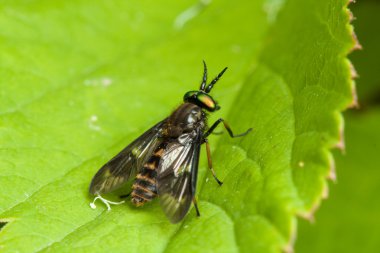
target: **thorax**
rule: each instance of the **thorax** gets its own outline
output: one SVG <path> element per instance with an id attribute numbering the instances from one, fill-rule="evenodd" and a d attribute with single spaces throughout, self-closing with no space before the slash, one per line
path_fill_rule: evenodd
<path id="1" fill-rule="evenodd" d="M 170 137 L 175 138 L 181 136 L 182 134 L 189 133 L 193 132 L 198 129 L 203 130 L 206 124 L 206 116 L 200 107 L 194 104 L 190 103 L 184 103 L 177 108 L 169 117 L 164 128 L 163 133 L 164 137 Z"/>

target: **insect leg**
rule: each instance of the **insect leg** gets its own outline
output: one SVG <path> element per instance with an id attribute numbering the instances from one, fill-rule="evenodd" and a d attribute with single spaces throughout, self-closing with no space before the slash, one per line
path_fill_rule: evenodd
<path id="1" fill-rule="evenodd" d="M 234 135 L 230 127 L 225 121 L 224 119 L 220 118 L 212 125 L 204 135 L 205 138 L 211 134 L 217 126 L 221 123 L 223 123 L 224 127 L 225 127 L 229 134 L 232 138 L 240 137 L 244 136 L 249 133 L 252 129 L 253 128 L 249 128 L 246 132 L 240 134 Z"/>
<path id="2" fill-rule="evenodd" d="M 195 197 L 193 197 L 193 201 L 192 199 L 196 212 L 196 213 L 199 218 L 200 214 L 198 207 L 197 202 L 197 201 Z"/>
<path id="3" fill-rule="evenodd" d="M 208 161 L 208 166 L 211 171 L 214 178 L 220 186 L 224 183 L 220 181 L 217 177 L 213 168 L 212 164 L 211 153 L 209 143 L 207 139 L 204 139 L 204 141 L 206 144 L 207 157 Z"/>

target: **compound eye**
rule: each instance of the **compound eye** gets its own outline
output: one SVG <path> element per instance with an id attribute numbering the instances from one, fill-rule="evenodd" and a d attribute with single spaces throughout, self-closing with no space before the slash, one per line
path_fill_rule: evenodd
<path id="1" fill-rule="evenodd" d="M 197 93 L 199 92 L 196 91 L 191 91 L 187 92 L 184 96 L 184 101 L 189 101 L 189 99 L 194 98 L 195 98 Z"/>
<path id="2" fill-rule="evenodd" d="M 220 108 L 216 105 L 216 104 L 214 100 L 209 96 L 206 94 L 198 94 L 197 98 L 205 107 L 207 109 L 211 111 L 213 111 Z"/>

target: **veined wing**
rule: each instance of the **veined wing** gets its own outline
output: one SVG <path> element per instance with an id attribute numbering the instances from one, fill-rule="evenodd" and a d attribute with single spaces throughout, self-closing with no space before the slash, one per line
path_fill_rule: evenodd
<path id="1" fill-rule="evenodd" d="M 130 179 L 135 178 L 137 171 L 141 169 L 145 161 L 154 150 L 161 142 L 159 137 L 161 133 L 162 127 L 166 120 L 165 120 L 158 123 L 139 137 L 103 166 L 96 174 L 93 178 L 89 190 L 91 194 L 98 194 L 107 193 L 119 188 L 123 185 Z"/>
<path id="2" fill-rule="evenodd" d="M 161 207 L 168 218 L 172 223 L 176 223 L 183 219 L 189 209 L 195 193 L 197 177 L 201 139 L 200 131 L 196 132 L 195 131 L 189 134 L 183 134 L 174 142 L 169 143 L 161 159 L 158 169 L 157 182 L 157 186 Z"/>

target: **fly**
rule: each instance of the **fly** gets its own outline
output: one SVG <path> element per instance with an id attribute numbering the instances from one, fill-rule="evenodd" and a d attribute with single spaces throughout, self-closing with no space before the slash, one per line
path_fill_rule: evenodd
<path id="1" fill-rule="evenodd" d="M 96 196 L 90 207 L 96 208 L 94 202 L 98 199 L 102 200 L 110 210 L 110 204 L 120 204 L 124 202 L 112 202 L 103 198 L 101 194 L 109 193 L 123 186 L 128 182 L 133 180 L 131 196 L 131 202 L 136 206 L 141 206 L 155 198 L 159 197 L 161 207 L 169 220 L 173 223 L 181 221 L 187 213 L 193 202 L 198 217 L 200 215 L 195 196 L 200 150 L 201 145 L 205 143 L 208 160 L 208 166 L 213 176 L 219 185 L 223 183 L 217 178 L 212 165 L 210 146 L 207 138 L 221 122 L 232 138 L 244 136 L 250 132 L 251 128 L 241 134 L 235 135 L 227 123 L 221 118 L 208 128 L 207 121 L 207 112 L 215 112 L 221 108 L 209 93 L 227 69 L 225 67 L 207 86 L 207 67 L 204 61 L 204 72 L 201 85 L 199 90 L 187 92 L 184 96 L 184 101 L 171 115 L 155 125 L 135 140 L 108 162 L 95 174 L 90 185 L 89 192 Z"/>

